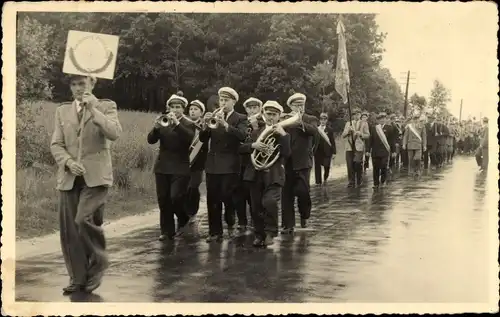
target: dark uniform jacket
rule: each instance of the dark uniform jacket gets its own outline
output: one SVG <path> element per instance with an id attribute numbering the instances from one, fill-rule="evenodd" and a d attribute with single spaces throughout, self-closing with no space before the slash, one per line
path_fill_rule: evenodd
<path id="1" fill-rule="evenodd" d="M 189 174 L 190 170 L 189 153 L 189 149 L 195 133 L 195 128 L 193 124 L 182 117 L 178 126 L 173 126 L 171 125 L 167 127 L 153 128 L 149 133 L 147 138 L 148 144 L 154 144 L 160 141 L 159 153 L 154 168 L 154 172 L 161 174 L 169 174 L 184 175 Z"/>
<path id="2" fill-rule="evenodd" d="M 336 154 L 336 146 L 333 133 L 333 129 L 328 125 L 326 125 L 325 128 L 325 133 L 330 141 L 331 145 L 331 147 L 320 135 L 319 137 L 318 146 L 315 153 L 315 156 L 322 159 L 324 158 L 328 158 L 332 157 L 332 155 Z M 321 128 L 319 127 L 318 127 L 318 131 Z"/>
<path id="3" fill-rule="evenodd" d="M 395 152 L 396 136 L 399 132 L 397 129 L 390 124 L 387 124 L 382 127 L 382 130 L 386 137 L 389 148 L 389 152 L 386 148 L 376 129 L 376 125 L 370 126 L 369 148 L 367 152 L 371 152 L 372 157 L 385 157 L 391 155 L 389 154 Z"/>
<path id="4" fill-rule="evenodd" d="M 425 124 L 427 141 L 427 146 L 435 149 L 439 135 L 441 131 L 441 129 L 440 125 L 436 122 L 432 123 L 429 122 Z"/>
<path id="5" fill-rule="evenodd" d="M 392 122 L 391 124 L 393 128 L 393 130 L 395 134 L 395 143 L 399 144 L 400 145 L 402 144 L 402 140 L 404 131 L 404 129 L 402 125 L 395 122 Z"/>
<path id="6" fill-rule="evenodd" d="M 191 166 L 191 171 L 201 171 L 205 168 L 205 164 L 207 156 L 208 150 L 208 142 L 204 142 L 198 154 L 194 160 L 192 165 Z"/>
<path id="7" fill-rule="evenodd" d="M 290 135 L 286 134 L 285 136 L 278 136 L 278 142 L 280 150 L 280 156 L 276 162 L 267 170 L 257 171 L 251 162 L 245 169 L 243 179 L 246 181 L 254 181 L 258 173 L 262 173 L 266 186 L 273 184 L 277 184 L 284 187 L 285 177 L 284 161 L 291 155 L 290 139 Z M 240 153 L 244 153 L 250 156 L 254 149 L 251 147 L 253 142 L 255 142 L 265 128 L 265 126 L 260 126 L 258 130 L 252 132 L 251 137 L 249 140 L 240 146 Z"/>
<path id="8" fill-rule="evenodd" d="M 319 135 L 317 129 L 317 118 L 307 114 L 303 114 L 303 120 L 304 130 L 302 130 L 302 126 L 300 123 L 297 125 L 289 127 L 285 130 L 290 136 L 290 141 L 292 153 L 285 163 L 287 168 L 296 171 L 304 169 L 312 168 L 314 153 L 319 143 Z"/>
<path id="9" fill-rule="evenodd" d="M 205 166 L 206 173 L 211 174 L 225 174 L 240 173 L 241 159 L 238 152 L 240 144 L 245 140 L 246 135 L 247 123 L 246 116 L 234 111 L 226 120 L 229 126 L 227 132 L 222 125 L 215 129 L 208 128 L 200 133 L 200 141 L 208 144 L 208 151 Z"/>

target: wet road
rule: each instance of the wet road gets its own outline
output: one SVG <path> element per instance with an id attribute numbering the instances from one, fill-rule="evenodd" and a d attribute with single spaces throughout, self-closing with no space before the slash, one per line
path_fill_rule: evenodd
<path id="1" fill-rule="evenodd" d="M 92 295 L 61 296 L 61 288 L 69 282 L 60 252 L 17 261 L 16 276 L 16 301 L 168 302 L 429 302 L 487 302 L 489 282 L 487 264 L 491 257 L 488 244 L 490 221 L 495 221 L 495 210 L 486 210 L 487 196 L 497 194 L 486 189 L 485 176 L 478 174 L 473 158 L 457 158 L 453 164 L 439 171 L 425 173 L 418 182 L 410 177 L 396 174 L 393 182 L 386 188 L 375 193 L 371 187 L 371 169 L 367 175 L 367 187 L 359 189 L 346 189 L 346 179 L 332 181 L 324 188 L 312 186 L 313 210 L 308 229 L 298 229 L 293 239 L 278 237 L 276 243 L 267 249 L 251 248 L 252 236 L 243 237 L 230 243 L 208 244 L 202 240 L 181 240 L 172 245 L 162 245 L 157 239 L 157 228 L 142 229 L 108 241 L 111 266 L 101 287 Z M 205 217 L 201 217 L 200 232 L 205 233 L 207 229 Z"/>

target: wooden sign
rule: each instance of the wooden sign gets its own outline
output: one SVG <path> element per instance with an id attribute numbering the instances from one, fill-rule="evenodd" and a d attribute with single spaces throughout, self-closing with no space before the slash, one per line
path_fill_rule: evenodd
<path id="1" fill-rule="evenodd" d="M 63 73 L 88 76 L 94 76 L 98 78 L 113 79 L 114 77 L 119 38 L 118 36 L 97 33 L 93 33 L 70 30 L 67 37 L 66 49 L 63 67 Z"/>

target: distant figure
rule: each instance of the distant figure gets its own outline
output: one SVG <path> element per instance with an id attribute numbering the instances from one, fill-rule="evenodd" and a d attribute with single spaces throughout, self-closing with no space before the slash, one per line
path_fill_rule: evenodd
<path id="1" fill-rule="evenodd" d="M 370 128 L 369 147 L 367 151 L 372 156 L 372 161 L 374 189 L 376 189 L 380 186 L 384 186 L 386 182 L 388 174 L 389 158 L 392 152 L 395 154 L 395 133 L 391 125 L 386 123 L 387 114 L 382 112 L 377 117 L 378 123 Z"/>
<path id="2" fill-rule="evenodd" d="M 110 151 L 110 143 L 118 138 L 122 131 L 118 116 L 116 103 L 108 99 L 98 99 L 91 93 L 97 80 L 93 77 L 78 76 L 72 75 L 70 81 L 74 101 L 64 103 L 57 108 L 55 116 L 55 125 L 50 148 L 59 168 L 57 176 L 57 187 L 59 194 L 60 237 L 63 256 L 70 278 L 70 284 L 62 290 L 67 294 L 82 291 L 91 292 L 100 286 L 104 272 L 110 264 L 105 250 L 106 246 L 104 232 L 101 227 L 104 208 L 109 188 L 113 183 L 112 161 Z M 81 162 L 78 162 L 79 142 L 79 135 L 82 135 Z M 80 130 L 80 124 L 83 120 L 83 130 Z"/>
<path id="3" fill-rule="evenodd" d="M 403 140 L 403 149 L 407 151 L 408 155 L 409 165 L 409 173 L 413 172 L 415 176 L 419 176 L 420 172 L 420 164 L 422 157 L 422 152 L 427 150 L 426 146 L 427 146 L 426 142 L 427 140 L 425 127 L 419 121 L 420 115 L 414 115 L 411 121 L 407 125 L 405 129 Z"/>
<path id="4" fill-rule="evenodd" d="M 370 135 L 368 123 L 360 120 L 361 111 L 358 109 L 353 109 L 352 114 L 352 122 L 346 122 L 342 135 L 341 135 L 344 140 L 345 147 L 346 163 L 348 178 L 348 186 L 349 188 L 362 186 L 363 163 L 365 152 L 365 140 L 369 138 Z"/>
<path id="5" fill-rule="evenodd" d="M 477 149 L 475 155 L 477 164 L 480 168 L 481 171 L 487 171 L 489 158 L 488 153 L 488 119 L 486 116 L 483 120 L 483 125 L 484 125 L 481 137 L 480 145 Z"/>
<path id="6" fill-rule="evenodd" d="M 334 159 L 336 154 L 336 146 L 333 134 L 333 130 L 328 124 L 328 114 L 324 112 L 320 114 L 320 123 L 318 129 L 323 131 L 329 139 L 331 146 L 327 143 L 325 139 L 320 138 L 319 143 L 314 156 L 315 180 L 316 184 L 321 184 L 327 181 L 329 175 L 331 164 L 332 159 Z M 324 174 L 322 178 L 322 168 L 324 168 Z"/>

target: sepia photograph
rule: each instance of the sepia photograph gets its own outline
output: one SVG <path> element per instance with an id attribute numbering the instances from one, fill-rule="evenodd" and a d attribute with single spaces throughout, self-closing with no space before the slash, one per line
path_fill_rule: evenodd
<path id="1" fill-rule="evenodd" d="M 356 2 L 195 2 L 99 2 L 87 3 L 40 1 L 3 4 L 2 99 L 2 313 L 9 315 L 230 314 L 437 313 L 498 312 L 499 289 L 498 190 L 498 9 L 493 2 L 360 3 Z"/>

